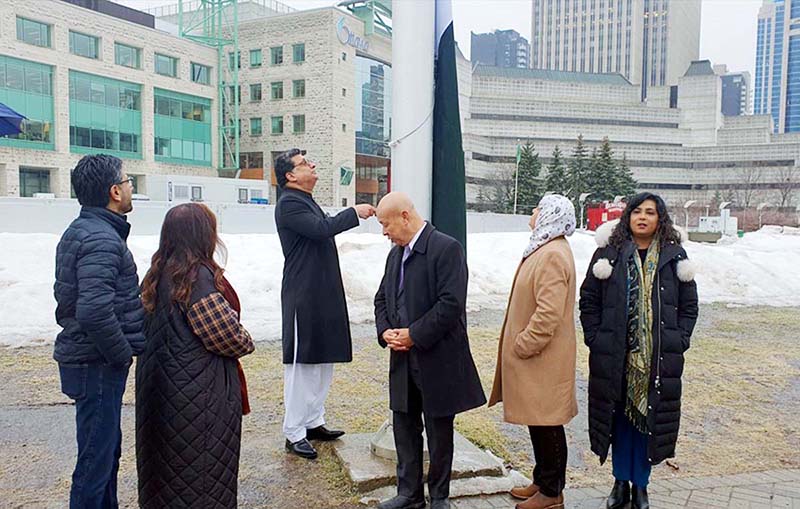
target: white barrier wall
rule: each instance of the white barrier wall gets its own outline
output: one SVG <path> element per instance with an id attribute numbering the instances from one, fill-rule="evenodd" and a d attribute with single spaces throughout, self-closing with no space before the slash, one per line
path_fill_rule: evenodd
<path id="1" fill-rule="evenodd" d="M 79 213 L 80 207 L 76 200 L 68 199 L 0 198 L 0 233 L 41 233 L 60 234 Z M 224 234 L 265 234 L 276 233 L 274 218 L 274 205 L 265 205 L 205 202 L 217 216 L 219 231 Z M 467 212 L 467 233 L 509 232 L 528 231 L 528 216 Z M 127 217 L 132 226 L 131 233 L 135 235 L 158 235 L 166 212 L 173 205 L 167 202 L 134 201 L 134 209 Z M 351 231 L 358 233 L 381 233 L 381 228 L 376 219 L 372 218 Z M 341 209 L 324 209 L 333 215 Z"/>

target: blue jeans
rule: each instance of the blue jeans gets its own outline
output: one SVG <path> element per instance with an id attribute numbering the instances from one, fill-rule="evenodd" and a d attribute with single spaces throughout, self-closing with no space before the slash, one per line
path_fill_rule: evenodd
<path id="1" fill-rule="evenodd" d="M 636 429 L 624 413 L 624 407 L 618 407 L 614 419 L 612 443 L 612 465 L 614 478 L 620 481 L 630 481 L 637 487 L 644 488 L 648 485 L 651 472 L 651 465 L 648 459 L 648 437 Z"/>
<path id="2" fill-rule="evenodd" d="M 118 508 L 117 491 L 117 475 L 121 450 L 121 430 L 120 426 L 122 399 L 130 365 L 114 366 L 93 363 L 89 364 L 59 364 L 62 392 L 75 401 L 76 415 L 78 456 L 76 466 L 72 476 L 72 485 L 70 493 L 70 509 L 114 509 Z"/>

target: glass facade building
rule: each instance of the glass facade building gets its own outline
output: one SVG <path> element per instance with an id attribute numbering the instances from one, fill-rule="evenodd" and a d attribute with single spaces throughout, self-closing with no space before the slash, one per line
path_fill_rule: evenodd
<path id="1" fill-rule="evenodd" d="M 0 55 L 0 102 L 28 118 L 21 123 L 22 131 L 16 135 L 0 137 L 0 145 L 31 149 L 54 150 L 54 109 L 52 83 L 53 71 L 51 66 Z"/>
<path id="2" fill-rule="evenodd" d="M 155 160 L 169 163 L 208 166 L 212 165 L 211 101 L 208 99 L 156 88 L 154 92 L 154 116 Z"/>
<path id="3" fill-rule="evenodd" d="M 356 71 L 356 124 L 355 128 L 356 176 L 356 202 L 366 202 L 376 205 L 380 198 L 388 192 L 391 168 L 390 158 L 391 154 L 388 143 L 391 138 L 391 114 L 392 70 L 390 65 L 362 56 L 357 56 L 355 61 Z"/>
<path id="4" fill-rule="evenodd" d="M 124 158 L 142 159 L 141 133 L 142 116 L 141 105 L 141 85 L 70 70 L 69 79 L 70 117 L 70 152 L 84 154 L 102 152 Z"/>
<path id="5" fill-rule="evenodd" d="M 774 0 L 763 5 L 759 14 L 757 29 L 754 104 L 754 113 L 772 116 L 774 132 L 780 133 L 793 132 L 800 132 L 800 0 Z"/>

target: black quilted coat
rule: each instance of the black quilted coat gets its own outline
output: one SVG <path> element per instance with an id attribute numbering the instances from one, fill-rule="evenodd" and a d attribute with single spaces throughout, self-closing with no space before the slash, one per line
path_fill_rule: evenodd
<path id="1" fill-rule="evenodd" d="M 146 348 L 138 360 L 136 370 L 136 442 L 139 506 L 144 509 L 179 508 L 203 509 L 236 507 L 242 412 L 241 392 L 236 359 L 217 355 L 206 350 L 201 341 L 190 329 L 184 311 L 170 303 L 168 281 L 163 276 L 158 288 L 157 306 L 154 313 L 145 315 Z M 211 272 L 201 267 L 191 297 L 191 305 L 215 291 Z"/>
<path id="2" fill-rule="evenodd" d="M 607 460 L 614 420 L 617 405 L 624 400 L 625 380 L 627 312 L 627 264 L 632 256 L 638 256 L 635 245 L 630 241 L 620 251 L 598 239 L 600 247 L 594 254 L 580 292 L 580 319 L 583 327 L 585 344 L 590 348 L 589 405 L 589 432 L 592 451 L 600 457 L 601 463 Z M 684 352 L 689 348 L 691 335 L 698 315 L 697 289 L 693 277 L 693 269 L 685 251 L 679 244 L 671 243 L 662 247 L 652 295 L 654 315 L 653 320 L 653 350 L 647 422 L 648 432 L 648 459 L 653 465 L 674 456 L 681 414 L 681 380 L 684 364 Z"/>

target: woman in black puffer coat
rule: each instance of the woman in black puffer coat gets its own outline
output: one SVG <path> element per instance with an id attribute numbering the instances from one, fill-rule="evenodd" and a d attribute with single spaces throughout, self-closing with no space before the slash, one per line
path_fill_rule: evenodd
<path id="1" fill-rule="evenodd" d="M 681 380 L 684 358 L 698 314 L 698 301 L 693 267 L 681 245 L 680 234 L 673 225 L 664 202 L 658 195 L 642 193 L 631 199 L 619 222 L 604 224 L 597 232 L 596 239 L 599 246 L 592 259 L 580 293 L 580 316 L 586 345 L 590 348 L 589 403 L 589 427 L 591 448 L 604 463 L 611 445 L 615 484 L 607 503 L 609 509 L 622 508 L 630 501 L 633 509 L 649 509 L 647 490 L 651 467 L 674 455 L 680 419 Z"/>

